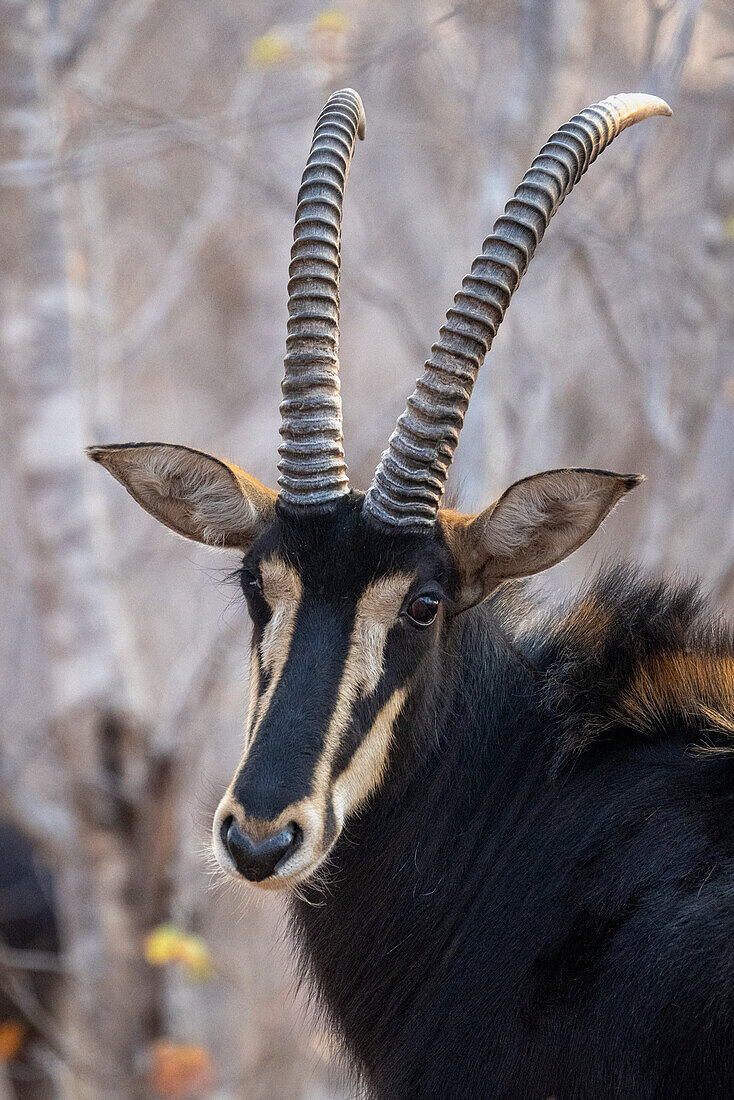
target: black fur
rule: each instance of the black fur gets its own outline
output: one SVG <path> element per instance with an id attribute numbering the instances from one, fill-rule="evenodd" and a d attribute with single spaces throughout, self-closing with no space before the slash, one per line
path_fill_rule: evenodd
<path id="1" fill-rule="evenodd" d="M 303 964 L 368 1096 L 383 1098 L 493 1098 L 497 1100 L 712 1099 L 734 1096 L 734 761 L 726 730 L 717 732 L 694 704 L 667 717 L 653 737 L 614 719 L 615 708 L 641 664 L 670 651 L 719 657 L 734 654 L 733 638 L 713 623 L 694 588 L 666 587 L 619 568 L 603 577 L 566 609 L 551 615 L 534 612 L 521 585 L 444 625 L 426 676 L 398 730 L 389 778 L 335 844 L 322 881 L 303 887 L 291 907 Z M 695 748 L 713 740 L 724 751 L 700 755 Z"/>
<path id="2" fill-rule="evenodd" d="M 356 600 L 368 582 L 399 568 L 416 574 L 409 600 L 427 587 L 441 594 L 442 612 L 432 628 L 415 631 L 402 616 L 388 635 L 384 678 L 374 696 L 361 701 L 332 773 L 343 770 L 378 709 L 398 685 L 410 682 L 412 694 L 394 734 L 388 776 L 366 806 L 348 822 L 316 878 L 301 886 L 290 907 L 304 971 L 347 1054 L 359 1089 L 379 1100 L 466 1098 L 502 1100 L 719 1100 L 734 1095 L 734 719 L 731 706 L 734 641 L 706 609 L 695 588 L 650 582 L 621 567 L 608 572 L 561 610 L 543 611 L 521 583 L 504 587 L 490 601 L 462 615 L 452 615 L 460 578 L 439 525 L 427 536 L 406 536 L 373 528 L 361 518 L 361 498 L 355 493 L 329 515 L 297 519 L 283 514 L 244 560 L 243 579 L 255 625 L 255 652 L 268 615 L 254 583 L 261 558 L 276 551 L 298 570 L 305 590 L 283 686 L 252 768 L 241 773 L 243 803 L 273 813 L 304 788 L 309 765 L 318 757 L 334 688 L 347 648 Z M 664 661 L 670 655 L 708 673 L 683 692 Z M 636 711 L 628 705 L 643 672 L 650 680 Z"/>

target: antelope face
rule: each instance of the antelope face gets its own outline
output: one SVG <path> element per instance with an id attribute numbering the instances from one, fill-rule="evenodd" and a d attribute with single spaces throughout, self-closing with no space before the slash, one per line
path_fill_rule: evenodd
<path id="1" fill-rule="evenodd" d="M 536 572 L 560 560 L 584 541 L 635 479 L 594 471 L 572 470 L 551 471 L 516 483 L 495 504 L 475 517 L 441 510 L 436 523 L 414 532 L 375 523 L 362 494 L 350 492 L 324 510 L 297 512 L 276 502 L 276 495 L 237 467 L 185 447 L 157 444 L 134 444 L 90 450 L 149 513 L 181 535 L 215 546 L 237 548 L 245 553 L 239 574 L 253 626 L 248 707 L 242 760 L 214 818 L 212 847 L 224 871 L 269 889 L 290 886 L 310 876 L 325 859 L 347 821 L 381 785 L 395 758 L 416 748 L 401 742 L 398 719 L 407 707 L 425 701 L 441 682 L 446 654 L 446 635 L 454 618 L 486 598 L 503 580 Z"/>
<path id="2" fill-rule="evenodd" d="M 383 783 L 397 754 L 411 751 L 401 740 L 400 714 L 441 682 L 446 634 L 453 618 L 481 602 L 503 581 L 545 570 L 580 546 L 639 478 L 586 469 L 553 470 L 515 483 L 493 505 L 473 517 L 440 509 L 445 482 L 476 376 L 512 296 L 556 209 L 604 147 L 628 126 L 652 115 L 671 114 L 664 101 L 646 95 L 617 95 L 578 114 L 543 147 L 471 268 L 365 495 L 350 492 L 343 450 L 338 374 L 340 244 L 343 192 L 357 137 L 364 137 L 364 113 L 358 94 L 348 88 L 333 94 L 319 118 L 298 198 L 289 283 L 289 317 L 283 393 L 278 495 L 232 464 L 182 446 L 138 443 L 89 449 L 90 456 L 105 466 L 149 513 L 182 536 L 245 554 L 240 576 L 254 626 L 244 755 L 214 820 L 213 847 L 224 870 L 266 887 L 292 886 L 312 874 L 329 853 L 345 823 Z"/>
<path id="3" fill-rule="evenodd" d="M 292 520 L 280 516 L 244 558 L 240 576 L 253 624 L 249 701 L 243 758 L 215 817 L 212 843 L 224 869 L 271 888 L 293 884 L 314 871 L 334 844 L 346 820 L 380 784 L 391 759 L 396 723 L 410 692 L 424 682 L 456 584 L 450 555 L 440 538 L 379 533 L 361 517 L 362 496 L 346 497 L 329 516 Z"/>

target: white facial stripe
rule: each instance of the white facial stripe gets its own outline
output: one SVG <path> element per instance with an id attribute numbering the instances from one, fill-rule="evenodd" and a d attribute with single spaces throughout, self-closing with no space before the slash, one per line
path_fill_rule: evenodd
<path id="1" fill-rule="evenodd" d="M 260 574 L 262 582 L 263 594 L 271 609 L 275 611 L 278 603 L 290 599 L 298 601 L 302 594 L 302 587 L 300 578 L 297 572 L 278 555 L 274 555 L 261 561 L 260 566 Z"/>
<path id="2" fill-rule="evenodd" d="M 326 798 L 334 758 L 338 750 L 341 738 L 349 723 L 355 702 L 376 690 L 383 675 L 385 649 L 388 632 L 395 623 L 412 580 L 412 575 L 400 572 L 368 586 L 358 602 L 350 644 L 335 707 L 325 741 L 325 746 L 316 770 L 313 789 L 315 796 L 322 800 Z"/>
<path id="3" fill-rule="evenodd" d="M 289 605 L 280 605 L 274 610 L 263 632 L 259 647 L 260 658 L 262 662 L 264 672 L 269 675 L 281 656 L 284 628 L 287 624 L 291 609 Z"/>
<path id="4" fill-rule="evenodd" d="M 260 688 L 260 684 L 259 655 L 256 651 L 256 647 L 253 647 L 250 660 L 249 679 L 249 697 L 248 710 L 246 722 L 245 745 L 243 759 L 250 747 Z"/>
<path id="5" fill-rule="evenodd" d="M 383 777 L 395 723 L 407 699 L 408 689 L 404 686 L 394 692 L 383 706 L 345 771 L 337 778 L 333 793 L 333 805 L 338 824 L 342 825 L 346 813 L 357 808 Z"/>
<path id="6" fill-rule="evenodd" d="M 356 655 L 361 654 L 361 694 L 370 694 L 376 690 L 383 675 L 385 646 L 388 632 L 397 620 L 412 579 L 411 574 L 399 573 L 383 579 L 369 586 L 359 600 L 352 641 L 352 647 Z"/>
<path id="7" fill-rule="evenodd" d="M 251 696 L 250 735 L 250 746 L 254 740 L 270 705 L 288 658 L 298 610 L 302 596 L 302 586 L 298 574 L 277 556 L 262 562 L 260 568 L 263 585 L 263 594 L 273 613 L 264 630 L 259 649 L 264 671 L 271 676 L 267 688 L 253 707 Z"/>
<path id="8" fill-rule="evenodd" d="M 292 624 L 302 597 L 302 586 L 298 573 L 276 556 L 262 562 L 260 566 L 263 595 L 271 610 L 271 617 L 263 633 L 260 645 L 261 657 L 265 671 L 269 673 L 282 656 L 284 635 L 288 634 L 289 625 L 292 635 Z"/>

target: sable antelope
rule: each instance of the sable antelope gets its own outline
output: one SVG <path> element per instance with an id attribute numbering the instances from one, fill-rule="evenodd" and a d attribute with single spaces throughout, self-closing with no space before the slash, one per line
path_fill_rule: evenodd
<path id="1" fill-rule="evenodd" d="M 652 95 L 617 95 L 582 111 L 548 140 L 500 217 L 467 276 L 366 494 L 350 489 L 344 460 L 338 374 L 338 284 L 343 190 L 357 136 L 364 136 L 364 114 L 358 94 L 346 89 L 331 96 L 318 120 L 298 199 L 291 268 L 278 495 L 235 466 L 186 447 L 147 443 L 89 449 L 151 515 L 187 538 L 244 552 L 240 578 L 254 625 L 244 755 L 214 818 L 213 847 L 224 872 L 268 889 L 289 888 L 293 927 L 303 963 L 365 1093 L 378 1098 L 436 1097 L 585 1100 L 613 1097 L 730 1097 L 734 1088 L 734 830 L 734 640 L 706 614 L 695 590 L 638 579 L 633 571 L 608 571 L 568 605 L 550 614 L 535 606 L 519 580 L 556 564 L 586 541 L 639 477 L 589 469 L 558 469 L 522 479 L 482 513 L 470 516 L 439 507 L 475 378 L 511 298 L 553 214 L 598 154 L 628 125 L 671 110 Z"/>

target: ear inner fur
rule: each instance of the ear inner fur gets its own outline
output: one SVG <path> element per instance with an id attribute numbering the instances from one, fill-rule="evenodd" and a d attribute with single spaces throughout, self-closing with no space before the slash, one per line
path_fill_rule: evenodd
<path id="1" fill-rule="evenodd" d="M 195 449 L 173 444 L 143 443 L 87 448 L 88 456 L 103 465 L 143 508 L 170 529 L 184 537 L 210 545 L 246 549 L 253 539 L 274 517 L 276 494 L 237 466 Z"/>
<path id="2" fill-rule="evenodd" d="M 608 471 L 570 468 L 546 471 L 523 479 L 511 485 L 496 502 L 477 515 L 465 515 L 449 510 L 440 510 L 439 521 L 461 577 L 461 591 L 455 610 L 462 611 L 486 598 L 503 581 L 536 573 L 551 567 L 578 549 L 594 532 L 622 497 L 644 479 L 639 475 L 618 475 Z"/>

